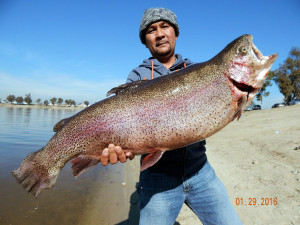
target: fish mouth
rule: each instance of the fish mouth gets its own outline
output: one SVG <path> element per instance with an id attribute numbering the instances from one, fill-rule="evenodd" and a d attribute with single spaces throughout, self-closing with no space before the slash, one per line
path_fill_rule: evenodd
<path id="1" fill-rule="evenodd" d="M 250 83 L 253 86 L 258 89 L 260 89 L 262 86 L 272 66 L 276 59 L 277 59 L 278 55 L 277 53 L 271 55 L 265 56 L 262 54 L 254 44 L 252 41 L 252 48 L 254 63 L 255 66 L 254 69 L 257 75 L 256 78 L 251 80 Z"/>
<path id="2" fill-rule="evenodd" d="M 257 61 L 261 68 L 262 67 L 266 68 L 270 67 L 269 69 L 270 69 L 273 63 L 274 63 L 278 56 L 278 54 L 277 53 L 267 56 L 263 56 L 263 55 L 260 51 L 254 44 L 253 41 L 251 44 L 252 50 L 255 56 Z"/>
<path id="3" fill-rule="evenodd" d="M 261 52 L 255 45 L 253 42 L 253 37 L 252 35 L 248 35 L 250 40 L 249 39 L 249 43 L 251 43 L 251 47 L 253 52 L 256 57 L 257 60 L 266 67 L 266 63 L 268 65 L 272 65 L 275 61 L 277 58 L 278 54 L 276 53 L 268 56 L 264 56 Z"/>
<path id="4" fill-rule="evenodd" d="M 252 41 L 252 49 L 254 53 L 258 60 L 264 60 L 265 58 L 262 54 L 254 44 Z"/>
<path id="5" fill-rule="evenodd" d="M 233 79 L 229 77 L 230 82 L 232 83 L 234 87 L 236 87 L 239 91 L 244 92 L 248 93 L 247 94 L 247 96 L 248 96 L 253 93 L 256 93 L 258 89 L 259 88 L 256 88 L 250 85 L 248 85 L 244 83 L 238 82 Z"/>
<path id="6" fill-rule="evenodd" d="M 255 96 L 254 95 L 258 92 L 262 86 L 268 74 L 268 73 L 276 59 L 278 55 L 277 53 L 271 55 L 265 56 L 260 51 L 254 44 L 252 35 L 244 35 L 246 42 L 245 46 L 249 45 L 249 49 L 250 50 L 246 51 L 247 57 L 243 58 L 238 58 L 232 61 L 233 66 L 230 69 L 229 75 L 228 77 L 230 82 L 236 89 L 236 91 L 242 92 L 244 96 L 246 92 L 247 96 L 251 95 Z"/>

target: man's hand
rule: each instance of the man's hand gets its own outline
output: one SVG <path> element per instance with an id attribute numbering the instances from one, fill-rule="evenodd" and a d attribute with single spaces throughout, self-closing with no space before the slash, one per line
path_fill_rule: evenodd
<path id="1" fill-rule="evenodd" d="M 103 150 L 101 157 L 101 164 L 104 166 L 108 165 L 108 163 L 114 164 L 118 162 L 119 161 L 122 163 L 126 162 L 128 157 L 131 161 L 134 157 L 134 155 L 130 152 L 128 152 L 124 153 L 124 152 L 120 146 L 116 146 L 113 144 L 109 144 L 108 147 Z"/>

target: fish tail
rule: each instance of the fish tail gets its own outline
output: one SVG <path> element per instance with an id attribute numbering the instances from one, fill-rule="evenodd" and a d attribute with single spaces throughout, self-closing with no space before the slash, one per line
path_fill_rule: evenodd
<path id="1" fill-rule="evenodd" d="M 57 170 L 52 170 L 51 174 L 50 174 L 48 169 L 43 165 L 39 164 L 35 159 L 38 152 L 39 152 L 44 149 L 41 149 L 40 151 L 32 153 L 25 158 L 21 165 L 18 169 L 11 172 L 12 174 L 16 179 L 18 183 L 21 183 L 26 190 L 27 191 L 33 193 L 36 197 L 43 189 L 50 188 L 55 184 L 55 183 L 60 170 L 55 169 Z"/>
<path id="2" fill-rule="evenodd" d="M 81 175 L 82 173 L 95 166 L 100 162 L 99 160 L 85 157 L 84 156 L 80 156 L 71 161 L 73 173 L 74 176 L 77 177 Z"/>

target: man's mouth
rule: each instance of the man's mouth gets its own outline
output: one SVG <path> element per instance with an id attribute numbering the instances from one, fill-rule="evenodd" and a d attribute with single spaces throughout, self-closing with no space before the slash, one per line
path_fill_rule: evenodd
<path id="1" fill-rule="evenodd" d="M 156 43 L 156 47 L 157 47 L 164 45 L 169 43 L 166 41 L 161 41 Z"/>

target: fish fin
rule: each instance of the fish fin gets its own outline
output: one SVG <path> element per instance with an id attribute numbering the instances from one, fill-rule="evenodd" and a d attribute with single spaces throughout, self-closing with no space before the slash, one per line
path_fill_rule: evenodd
<path id="1" fill-rule="evenodd" d="M 242 110 L 240 109 L 233 115 L 235 116 L 233 116 L 231 121 L 235 121 L 233 120 L 237 118 L 237 122 L 239 120 L 242 114 Z"/>
<path id="2" fill-rule="evenodd" d="M 67 118 L 60 120 L 58 123 L 57 122 L 53 128 L 53 131 L 56 132 L 60 130 L 69 120 L 69 118 Z"/>
<path id="3" fill-rule="evenodd" d="M 38 162 L 38 160 L 35 160 L 35 156 L 40 151 L 32 153 L 25 158 L 21 165 L 18 169 L 11 172 L 12 174 L 16 179 L 18 183 L 21 183 L 26 190 L 27 191 L 33 193 L 36 197 L 43 189 L 50 188 L 55 184 L 57 178 L 60 171 L 59 167 L 55 170 L 51 170 L 51 175 L 45 165 L 43 165 Z"/>
<path id="4" fill-rule="evenodd" d="M 73 173 L 74 176 L 77 177 L 81 175 L 82 173 L 95 166 L 100 162 L 99 160 L 82 156 L 80 156 L 71 161 Z"/>
<path id="5" fill-rule="evenodd" d="M 137 80 L 139 81 L 135 81 L 130 83 L 123 84 L 117 87 L 112 88 L 110 91 L 108 91 L 106 96 L 108 96 L 112 94 L 116 94 L 117 95 L 125 92 L 128 91 L 135 89 L 149 82 L 149 80 Z"/>
<path id="6" fill-rule="evenodd" d="M 242 114 L 242 110 L 241 109 L 238 115 L 237 120 L 238 121 L 239 120 Z"/>
<path id="7" fill-rule="evenodd" d="M 162 156 L 164 152 L 165 151 L 158 151 L 160 150 L 156 151 L 145 156 L 142 160 L 142 165 L 140 170 L 142 171 L 154 165 Z"/>

